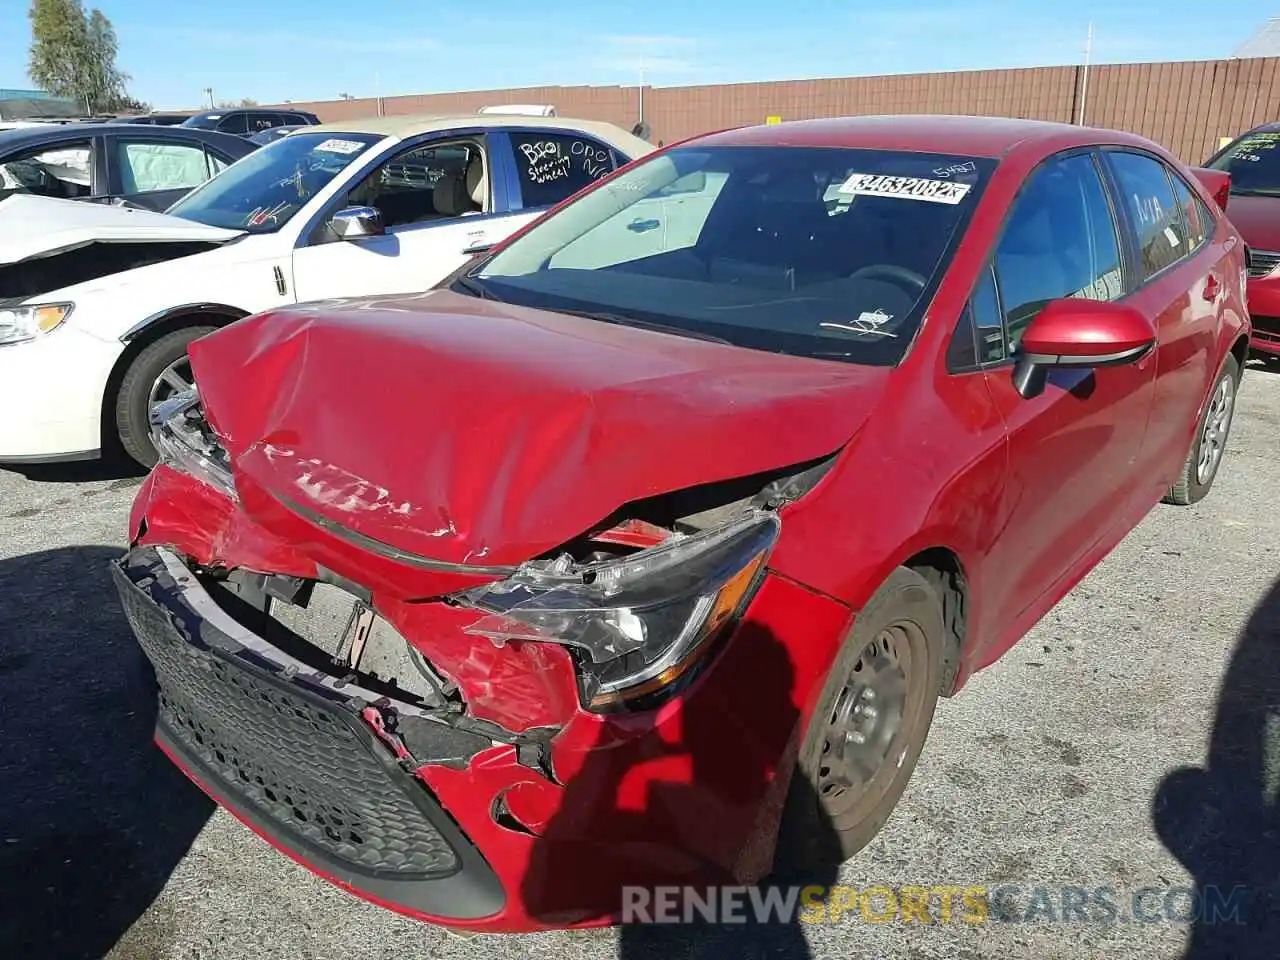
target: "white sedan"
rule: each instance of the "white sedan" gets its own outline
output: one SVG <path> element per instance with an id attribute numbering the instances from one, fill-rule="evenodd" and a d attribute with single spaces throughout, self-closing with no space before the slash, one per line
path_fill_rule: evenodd
<path id="1" fill-rule="evenodd" d="M 191 383 L 185 352 L 191 340 L 247 315 L 294 302 L 422 291 L 451 274 L 473 254 L 511 234 L 550 206 L 654 147 L 619 128 L 598 122 L 488 112 L 482 115 L 425 118 L 391 117 L 303 128 L 241 159 L 161 213 L 18 194 L 0 202 L 0 410 L 0 463 L 91 459 L 120 449 L 145 466 L 156 461 L 149 432 L 150 409 Z"/>

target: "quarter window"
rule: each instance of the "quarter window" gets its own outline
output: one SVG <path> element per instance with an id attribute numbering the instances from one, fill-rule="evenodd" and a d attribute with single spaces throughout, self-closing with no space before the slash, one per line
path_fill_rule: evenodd
<path id="1" fill-rule="evenodd" d="M 1020 341 L 1023 331 L 1048 302 L 1068 296 L 1107 301 L 1118 299 L 1126 293 L 1116 224 L 1098 168 L 1092 154 L 1078 154 L 1051 160 L 1039 167 L 1024 185 L 996 250 L 995 265 L 1005 324 L 1006 348 L 1011 353 Z"/>
<path id="2" fill-rule="evenodd" d="M 1185 226 L 1189 252 L 1193 251 L 1206 241 L 1213 231 L 1213 219 L 1202 200 L 1196 195 L 1181 177 L 1175 174 L 1173 178 L 1174 190 Z"/>
<path id="3" fill-rule="evenodd" d="M 1165 165 L 1152 157 L 1128 152 L 1116 151 L 1111 153 L 1111 159 L 1126 207 L 1137 231 L 1143 280 L 1151 277 L 1182 259 L 1188 252 L 1187 229 Z"/>
<path id="4" fill-rule="evenodd" d="M 511 140 L 519 176 L 524 206 L 534 208 L 554 205 L 615 170 L 612 150 L 593 139 L 581 136 L 529 132 L 511 134 Z"/>

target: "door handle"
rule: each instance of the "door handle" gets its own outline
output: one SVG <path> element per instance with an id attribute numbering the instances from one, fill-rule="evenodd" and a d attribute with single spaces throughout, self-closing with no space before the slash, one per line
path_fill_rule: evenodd
<path id="1" fill-rule="evenodd" d="M 637 220 L 633 221 L 628 225 L 628 229 L 634 232 L 643 232 L 660 227 L 660 221 L 656 219 L 648 219 L 646 220 Z"/>
<path id="2" fill-rule="evenodd" d="M 1207 278 L 1203 290 L 1203 298 L 1207 301 L 1216 301 L 1221 290 L 1221 283 L 1214 274 L 1210 274 Z"/>

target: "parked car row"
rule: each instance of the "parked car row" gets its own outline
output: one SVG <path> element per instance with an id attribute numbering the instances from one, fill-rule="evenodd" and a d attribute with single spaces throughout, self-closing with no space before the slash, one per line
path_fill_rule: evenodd
<path id="1" fill-rule="evenodd" d="M 0 171 L 29 186 L 0 201 L 0 402 L 11 403 L 55 380 L 64 385 L 26 416 L 0 418 L 0 463 L 81 459 L 122 452 L 149 466 L 156 458 L 148 417 L 157 405 L 190 384 L 186 344 L 221 325 L 284 303 L 424 290 L 462 265 L 475 252 L 511 234 L 549 207 L 653 147 L 611 124 L 492 113 L 448 118 L 394 117 L 306 128 L 260 148 L 239 137 L 182 126 L 148 129 L 109 125 L 75 131 L 87 142 L 15 148 L 17 160 L 0 159 Z M 134 207 L 152 205 L 188 169 L 199 185 L 160 213 Z M 74 202 L 71 197 L 129 200 L 127 206 Z M 55 132 L 13 132 L 8 138 L 55 137 Z M 245 157 L 228 167 L 219 158 L 238 149 Z"/>
<path id="2" fill-rule="evenodd" d="M 125 611 L 159 681 L 157 744 L 204 790 L 277 847 L 348 891 L 424 920 L 491 931 L 615 923 L 625 885 L 755 883 L 775 868 L 838 864 L 865 846 L 888 821 L 922 751 L 937 703 L 1010 648 L 1161 500 L 1185 506 L 1206 496 L 1219 472 L 1250 342 L 1245 245 L 1226 208 L 1238 203 L 1225 168 L 1193 169 L 1139 136 L 1013 119 L 910 117 L 809 121 L 720 132 L 655 151 L 606 124 L 489 115 L 451 120 L 381 120 L 296 131 L 236 163 L 161 215 L 21 196 L 0 203 L 0 216 L 61 225 L 1 246 L 0 284 L 18 288 L 0 361 L 0 403 L 25 415 L 0 423 L 0 453 L 49 457 L 98 449 L 115 433 L 151 471 L 132 506 L 128 552 L 113 568 Z M 108 277 L 100 265 L 106 239 L 121 250 Z"/>

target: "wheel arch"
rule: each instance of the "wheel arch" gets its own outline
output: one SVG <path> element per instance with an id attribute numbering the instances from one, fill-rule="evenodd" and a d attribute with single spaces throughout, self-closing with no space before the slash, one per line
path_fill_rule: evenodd
<path id="1" fill-rule="evenodd" d="M 1234 342 L 1230 349 L 1231 355 L 1236 359 L 1239 369 L 1243 374 L 1249 355 L 1249 337 L 1245 334 L 1241 334 Z"/>
<path id="2" fill-rule="evenodd" d="M 107 379 L 102 397 L 100 430 L 103 451 L 120 443 L 115 434 L 115 406 L 118 393 L 127 371 L 134 360 L 146 347 L 161 337 L 175 330 L 197 326 L 224 326 L 249 315 L 248 311 L 229 305 L 210 302 L 201 302 L 176 306 L 153 314 L 136 324 L 119 337 L 125 347 L 116 359 Z"/>
<path id="3" fill-rule="evenodd" d="M 942 608 L 945 631 L 942 674 L 940 692 L 942 696 L 951 697 L 958 689 L 961 658 L 966 642 L 969 605 L 969 580 L 958 554 L 945 546 L 933 546 L 918 551 L 900 564 L 920 575 L 938 592 Z"/>

